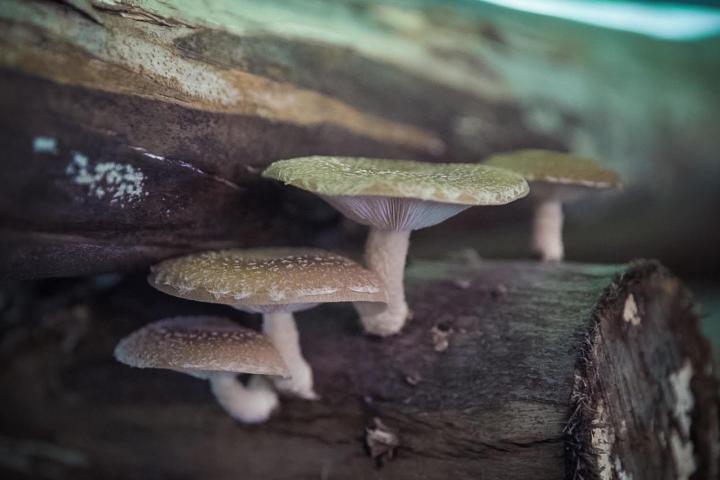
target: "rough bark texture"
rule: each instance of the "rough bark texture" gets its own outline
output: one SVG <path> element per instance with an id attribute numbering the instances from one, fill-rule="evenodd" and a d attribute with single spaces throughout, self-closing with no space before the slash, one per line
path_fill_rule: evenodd
<path id="1" fill-rule="evenodd" d="M 330 244 L 338 231 L 339 219 L 321 201 L 259 182 L 258 172 L 272 160 L 306 154 L 344 154 L 475 162 L 488 154 L 523 147 L 569 148 L 591 156 L 622 172 L 632 186 L 672 198 L 662 209 L 654 198 L 627 201 L 633 205 L 649 205 L 649 211 L 628 219 L 630 225 L 662 217 L 665 229 L 640 240 L 643 246 L 681 232 L 670 244 L 674 252 L 708 228 L 703 218 L 694 213 L 717 205 L 718 140 L 717 39 L 700 42 L 671 42 L 501 9 L 478 2 L 418 0 L 386 1 L 260 0 L 199 2 L 194 0 L 3 0 L 0 14 L 0 277 L 60 276 L 135 268 L 176 253 L 221 245 Z"/>
<path id="2" fill-rule="evenodd" d="M 142 324 L 166 315 L 218 312 L 258 327 L 258 320 L 226 308 L 178 300 L 152 290 L 138 277 L 43 282 L 4 289 L 1 350 L 0 467 L 5 478 L 285 479 L 445 479 L 449 478 L 528 479 L 590 478 L 641 479 L 713 478 L 718 472 L 718 395 L 707 343 L 700 337 L 688 294 L 677 279 L 653 261 L 628 266 L 486 262 L 474 266 L 425 261 L 409 266 L 408 299 L 415 316 L 401 335 L 381 340 L 363 336 L 351 305 L 326 305 L 297 314 L 305 355 L 314 368 L 320 402 L 284 399 L 282 412 L 265 425 L 250 428 L 233 422 L 213 400 L 206 383 L 172 372 L 129 369 L 112 361 L 112 350 L 117 340 Z"/>
<path id="3" fill-rule="evenodd" d="M 294 201 L 269 182 L 259 182 L 259 172 L 273 160 L 307 154 L 345 154 L 424 159 L 454 159 L 464 147 L 450 137 L 450 118 L 472 99 L 473 110 L 500 119 L 509 127 L 498 130 L 486 148 L 538 144 L 560 146 L 543 135 L 528 131 L 517 107 L 499 97 L 482 100 L 460 85 L 452 86 L 435 73 L 421 71 L 433 52 L 385 26 L 348 16 L 347 6 L 327 4 L 204 2 L 62 2 L 6 0 L 0 12 L 0 144 L 3 150 L 0 181 L 0 275 L 15 277 L 61 276 L 132 268 L 176 253 L 226 244 L 250 246 L 302 243 L 321 244 L 338 229 L 339 219 L 317 199 Z M 304 25 L 306 29 L 292 34 L 293 25 Z M 347 31 L 359 28 L 354 37 Z"/>

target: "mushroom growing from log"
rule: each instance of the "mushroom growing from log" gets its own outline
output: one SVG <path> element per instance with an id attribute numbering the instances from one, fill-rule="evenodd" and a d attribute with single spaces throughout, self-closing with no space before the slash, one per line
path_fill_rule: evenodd
<path id="1" fill-rule="evenodd" d="M 362 304 L 356 305 L 366 333 L 387 336 L 398 333 L 403 327 L 409 314 L 404 291 L 404 270 L 411 231 L 438 224 L 474 205 L 503 205 L 528 194 L 528 185 L 521 176 L 504 169 L 474 164 L 445 164 L 386 159 L 312 156 L 274 162 L 263 173 L 264 177 L 274 179 L 318 195 L 350 219 L 370 227 L 365 249 L 365 257 L 368 268 L 377 273 L 384 282 L 388 293 L 388 306 Z"/>
<path id="2" fill-rule="evenodd" d="M 263 313 L 263 330 L 282 357 L 289 370 L 290 378 L 274 380 L 279 390 L 307 399 L 318 399 L 314 390 L 312 369 L 303 357 L 293 313 L 327 302 L 386 302 L 385 288 L 377 275 L 345 257 L 319 249 L 303 248 L 268 248 L 264 249 L 231 249 L 198 253 L 167 260 L 153 267 L 149 280 L 151 285 L 168 294 L 192 300 L 224 304 L 246 312 Z"/>
<path id="3" fill-rule="evenodd" d="M 280 355 L 265 336 L 252 330 L 238 326 L 230 320 L 221 317 L 191 316 L 170 318 L 154 322 L 134 332 L 119 342 L 114 353 L 117 360 L 132 367 L 170 369 L 209 381 L 213 392 L 221 406 L 234 418 L 245 423 L 259 423 L 267 420 L 278 404 L 277 393 L 259 377 L 253 377 L 247 388 L 235 378 L 238 373 L 247 373 L 260 375 L 287 376 L 288 371 Z"/>
<path id="4" fill-rule="evenodd" d="M 535 202 L 535 209 L 531 246 L 543 261 L 561 261 L 564 257 L 564 247 L 562 235 L 563 221 L 562 203 L 572 202 L 595 191 L 618 189 L 622 187 L 622 182 L 618 173 L 601 167 L 591 160 L 570 154 L 544 150 L 530 149 L 491 156 L 484 164 L 512 170 L 524 176 L 531 186 L 530 198 Z"/>

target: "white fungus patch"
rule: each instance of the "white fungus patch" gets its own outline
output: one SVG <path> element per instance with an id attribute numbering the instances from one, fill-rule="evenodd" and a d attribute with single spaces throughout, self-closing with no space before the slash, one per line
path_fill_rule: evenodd
<path id="1" fill-rule="evenodd" d="M 623 468 L 622 463 L 619 456 L 615 456 L 614 467 L 615 472 L 619 480 L 633 480 L 633 475 L 626 472 Z"/>
<path id="2" fill-rule="evenodd" d="M 55 138 L 51 137 L 42 136 L 38 136 L 33 138 L 33 153 L 43 153 L 56 155 L 58 154 L 57 141 Z"/>
<path id="3" fill-rule="evenodd" d="M 65 173 L 77 184 L 88 187 L 88 194 L 98 199 L 107 199 L 110 204 L 124 206 L 138 201 L 148 194 L 144 190 L 145 176 L 140 169 L 131 165 L 114 162 L 101 162 L 91 165 L 89 157 L 79 152 L 73 152 L 72 159 L 65 169 Z"/>
<path id="4" fill-rule="evenodd" d="M 673 431 L 670 436 L 670 442 L 672 454 L 675 462 L 677 478 L 679 480 L 688 480 L 697 468 L 697 465 L 694 457 L 693 444 L 690 440 L 686 442 L 682 440 L 676 431 Z"/>
<path id="5" fill-rule="evenodd" d="M 624 437 L 627 433 L 627 423 L 625 419 L 623 419 L 620 424 L 619 431 L 619 435 L 621 438 Z"/>
<path id="6" fill-rule="evenodd" d="M 690 361 L 686 360 L 682 367 L 677 371 L 670 374 L 669 380 L 675 399 L 674 415 L 680 426 L 681 432 L 683 436 L 688 437 L 690 433 L 691 419 L 690 415 L 694 405 L 694 398 L 690 386 L 693 373 L 693 368 Z"/>
<path id="7" fill-rule="evenodd" d="M 638 326 L 641 322 L 641 318 L 639 315 L 638 308 L 634 298 L 633 294 L 629 294 L 625 302 L 623 312 L 623 318 L 625 321 L 630 323 L 634 326 Z"/>
<path id="8" fill-rule="evenodd" d="M 608 418 L 605 409 L 604 403 L 600 402 L 597 407 L 595 417 L 592 422 L 591 437 L 591 446 L 597 453 L 597 464 L 600 477 L 603 480 L 610 480 L 612 477 L 612 466 L 610 458 L 612 444 L 614 440 L 614 436 L 608 425 Z"/>
<path id="9" fill-rule="evenodd" d="M 669 375 L 669 380 L 675 401 L 673 413 L 680 429 L 671 431 L 669 442 L 675 465 L 678 480 L 688 480 L 697 468 L 694 453 L 694 445 L 690 439 L 691 421 L 691 412 L 694 406 L 694 398 L 691 388 L 691 381 L 694 373 L 692 363 L 686 359 L 681 368 Z"/>

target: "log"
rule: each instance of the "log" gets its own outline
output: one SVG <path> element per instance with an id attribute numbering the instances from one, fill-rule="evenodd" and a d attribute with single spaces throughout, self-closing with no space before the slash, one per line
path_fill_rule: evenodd
<path id="1" fill-rule="evenodd" d="M 655 261 L 639 261 L 626 266 L 516 262 L 459 263 L 416 261 L 408 269 L 408 294 L 414 317 L 402 335 L 382 340 L 361 335 L 354 310 L 347 304 L 326 305 L 298 314 L 303 348 L 315 370 L 320 402 L 284 399 L 281 411 L 264 426 L 243 426 L 230 419 L 212 399 L 206 383 L 174 372 L 132 369 L 112 361 L 112 348 L 121 337 L 146 323 L 166 315 L 205 313 L 226 315 L 257 327 L 257 319 L 221 306 L 178 300 L 152 290 L 139 275 L 46 281 L 5 288 L 0 380 L 0 470 L 3 478 L 292 479 L 465 479 L 710 479 L 718 476 L 718 386 L 713 376 L 709 345 L 700 335 L 690 296 L 680 281 Z"/>
<path id="2" fill-rule="evenodd" d="M 649 234 L 633 241 L 644 246 L 675 231 L 683 234 L 667 242 L 674 250 L 701 251 L 686 239 L 706 238 L 707 221 L 693 212 L 713 209 L 717 203 L 716 123 L 717 38 L 702 42 L 671 42 L 460 0 L 441 3 L 413 0 L 396 3 L 263 0 L 198 2 L 177 0 L 3 0 L 0 17 L 0 278 L 32 278 L 130 270 L 178 253 L 226 245 L 251 246 L 294 244 L 332 245 L 340 232 L 340 219 L 320 201 L 259 182 L 259 172 L 272 160 L 309 154 L 344 154 L 410 158 L 429 161 L 477 162 L 487 154 L 524 147 L 576 149 L 620 171 L 639 193 L 618 208 L 632 226 L 651 218 L 667 219 L 660 229 L 636 228 Z M 669 199 L 665 204 L 645 191 Z"/>
<path id="3" fill-rule="evenodd" d="M 179 7 L 163 2 L 66 1 L 60 2 L 6 0 L 0 12 L 0 139 L 4 154 L 0 172 L 0 276 L 18 278 L 76 275 L 136 268 L 177 253 L 226 245 L 249 246 L 307 243 L 320 245 L 338 233 L 340 218 L 320 202 L 283 193 L 279 187 L 259 182 L 259 173 L 272 160 L 310 154 L 344 154 L 440 160 L 457 159 L 464 147 L 450 136 L 451 117 L 471 104 L 474 114 L 501 118 L 513 128 L 499 128 L 483 152 L 519 144 L 560 145 L 526 129 L 519 109 L 501 98 L 476 99 L 477 77 L 424 68 L 439 55 L 388 25 L 367 28 L 366 42 L 349 41 L 346 32 L 377 23 L 373 7 L 367 5 L 369 18 L 348 16 L 347 7 L 322 4 L 316 8 L 286 3 L 241 5 L 235 2 L 193 3 Z M 324 34 L 318 27 L 329 22 L 343 35 Z M 306 26 L 295 33 L 283 28 L 287 21 Z"/>

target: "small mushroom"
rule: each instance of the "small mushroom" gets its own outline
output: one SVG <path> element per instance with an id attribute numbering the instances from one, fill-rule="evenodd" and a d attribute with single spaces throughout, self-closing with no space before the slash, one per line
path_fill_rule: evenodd
<path id="1" fill-rule="evenodd" d="M 301 248 L 268 248 L 264 249 L 232 249 L 199 253 L 164 261 L 153 267 L 149 279 L 151 285 L 168 294 L 194 300 L 229 305 L 243 311 L 263 314 L 263 330 L 277 349 L 288 367 L 291 378 L 274 380 L 278 389 L 306 399 L 315 399 L 312 370 L 302 354 L 293 312 L 305 310 L 326 302 L 386 302 L 385 289 L 377 275 L 345 257 L 319 249 Z"/>
<path id="2" fill-rule="evenodd" d="M 246 388 L 236 378 L 237 373 L 248 373 L 261 375 L 288 376 L 288 371 L 280 355 L 265 336 L 252 330 L 241 327 L 226 318 L 202 316 L 170 318 L 154 322 L 134 332 L 119 342 L 114 353 L 117 360 L 132 367 L 170 369 L 209 381 L 213 392 L 221 406 L 234 418 L 245 423 L 258 423 L 267 420 L 278 404 L 277 395 L 271 387 L 255 377 Z"/>
<path id="3" fill-rule="evenodd" d="M 484 164 L 512 170 L 524 176 L 531 186 L 530 198 L 534 199 L 535 209 L 532 237 L 532 249 L 545 261 L 561 261 L 564 257 L 564 248 L 562 236 L 563 218 L 562 203 L 572 202 L 594 191 L 608 190 L 621 188 L 622 184 L 619 174 L 611 170 L 605 169 L 588 159 L 569 154 L 551 151 L 530 149 L 492 156 Z"/>
<path id="4" fill-rule="evenodd" d="M 368 305 L 356 305 L 366 332 L 382 336 L 398 333 L 406 322 L 409 312 L 404 293 L 404 270 L 411 231 L 438 224 L 474 205 L 499 205 L 508 203 L 527 194 L 529 186 L 521 176 L 506 170 L 474 164 L 437 164 L 400 160 L 363 158 L 314 156 L 273 162 L 263 173 L 264 177 L 271 178 L 317 194 L 350 219 L 370 227 L 365 252 L 366 266 L 379 275 L 385 284 L 388 294 L 388 306 Z"/>

